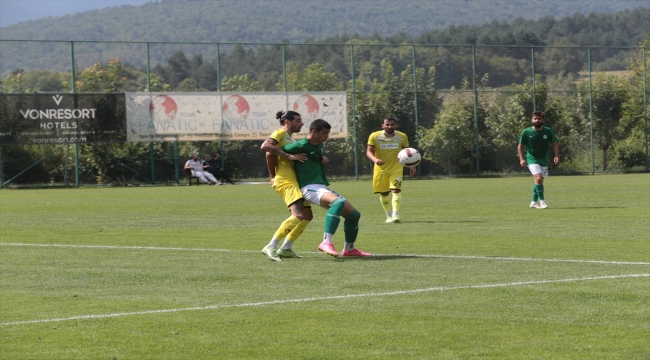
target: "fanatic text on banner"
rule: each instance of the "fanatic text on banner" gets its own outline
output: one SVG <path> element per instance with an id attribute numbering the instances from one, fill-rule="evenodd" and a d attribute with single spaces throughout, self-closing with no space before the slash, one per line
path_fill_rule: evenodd
<path id="1" fill-rule="evenodd" d="M 266 92 L 262 93 L 126 93 L 127 120 L 126 124 L 127 142 L 173 141 L 250 140 L 264 140 L 281 125 L 275 118 L 276 111 L 289 109 L 300 113 L 305 124 L 301 132 L 296 137 L 306 136 L 310 122 L 319 118 L 326 119 L 332 126 L 330 138 L 344 138 L 348 136 L 346 92 L 324 92 L 302 93 Z"/>

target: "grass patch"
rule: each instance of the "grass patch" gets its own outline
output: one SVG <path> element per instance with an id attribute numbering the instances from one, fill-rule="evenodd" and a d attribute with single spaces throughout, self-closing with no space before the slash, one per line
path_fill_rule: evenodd
<path id="1" fill-rule="evenodd" d="M 362 213 L 358 247 L 376 255 L 372 258 L 337 260 L 315 251 L 322 234 L 324 211 L 314 207 L 315 219 L 293 248 L 305 258 L 274 263 L 259 252 L 288 213 L 277 195 L 266 185 L 174 187 L 0 190 L 0 287 L 2 302 L 0 317 L 0 355 L 10 359 L 131 358 L 474 358 L 650 358 L 650 288 L 648 174 L 627 175 L 552 177 L 546 180 L 547 210 L 528 209 L 532 184 L 531 177 L 405 181 L 401 224 L 385 224 L 381 206 L 368 181 L 336 181 L 331 187 L 348 197 Z M 342 247 L 342 231 L 335 236 L 337 250 Z"/>

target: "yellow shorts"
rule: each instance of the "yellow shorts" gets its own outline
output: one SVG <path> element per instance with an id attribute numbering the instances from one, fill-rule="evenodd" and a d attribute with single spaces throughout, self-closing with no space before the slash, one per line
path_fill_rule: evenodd
<path id="1" fill-rule="evenodd" d="M 273 187 L 276 191 L 282 198 L 287 206 L 289 206 L 299 200 L 304 198 L 303 197 L 301 190 L 299 187 L 298 183 L 290 181 L 279 181 L 274 183 Z M 304 207 L 311 207 L 311 203 L 304 201 Z"/>
<path id="2" fill-rule="evenodd" d="M 403 172 L 400 168 L 400 172 L 396 172 L 388 174 L 384 174 L 376 173 L 373 174 L 373 193 L 383 193 L 388 192 L 394 189 L 401 190 L 402 180 L 403 176 Z"/>

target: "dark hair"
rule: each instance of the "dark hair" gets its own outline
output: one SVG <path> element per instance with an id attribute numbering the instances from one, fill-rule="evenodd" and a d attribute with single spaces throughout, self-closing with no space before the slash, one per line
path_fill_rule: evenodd
<path id="1" fill-rule="evenodd" d="M 322 119 L 316 119 L 311 123 L 309 128 L 310 132 L 316 130 L 314 131 L 319 132 L 324 129 L 331 129 L 331 125 L 326 121 Z"/>
<path id="2" fill-rule="evenodd" d="M 382 122 L 382 123 L 386 121 L 386 120 L 391 121 L 397 123 L 397 119 L 393 117 L 387 117 L 383 119 Z"/>
<path id="3" fill-rule="evenodd" d="M 294 111 L 290 111 L 290 110 L 285 112 L 281 110 L 276 113 L 276 119 L 278 119 L 282 125 L 284 121 L 284 120 L 288 120 L 292 121 L 296 116 L 301 116 L 300 114 Z"/>
<path id="4" fill-rule="evenodd" d="M 532 116 L 538 116 L 542 118 L 543 119 L 544 119 L 546 114 L 544 113 L 546 112 L 538 111 L 534 111 L 532 114 Z"/>

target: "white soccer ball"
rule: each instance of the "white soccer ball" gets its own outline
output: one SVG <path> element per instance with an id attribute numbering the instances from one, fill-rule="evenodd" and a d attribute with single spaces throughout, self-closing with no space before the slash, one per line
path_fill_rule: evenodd
<path id="1" fill-rule="evenodd" d="M 415 167 L 420 163 L 421 159 L 421 155 L 416 149 L 412 148 L 404 148 L 399 152 L 398 157 L 398 162 L 405 167 Z"/>

